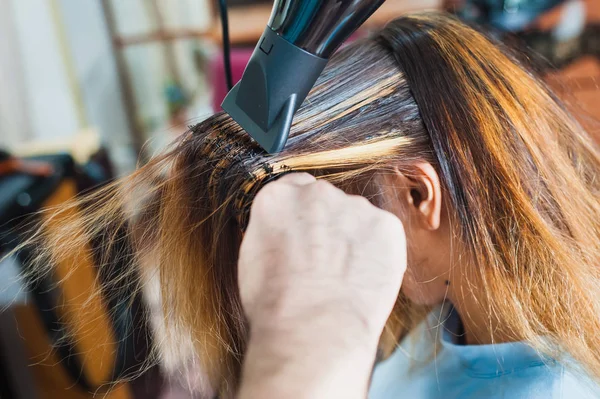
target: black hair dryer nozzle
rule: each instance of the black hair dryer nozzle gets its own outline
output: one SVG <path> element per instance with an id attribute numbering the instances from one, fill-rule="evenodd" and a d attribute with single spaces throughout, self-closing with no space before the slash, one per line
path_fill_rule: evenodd
<path id="1" fill-rule="evenodd" d="M 241 80 L 228 94 L 222 104 L 224 110 L 270 154 L 283 150 L 288 137 L 294 114 L 307 96 L 326 64 L 330 56 L 385 0 L 276 0 L 270 20 L 252 55 Z"/>

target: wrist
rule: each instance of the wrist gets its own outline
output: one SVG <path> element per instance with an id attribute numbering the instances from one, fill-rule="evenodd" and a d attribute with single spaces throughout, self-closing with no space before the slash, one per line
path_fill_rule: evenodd
<path id="1" fill-rule="evenodd" d="M 300 326 L 285 328 L 253 328 L 244 365 L 244 371 L 240 398 L 269 397 L 277 398 L 284 397 L 292 399 L 326 397 L 365 398 L 371 372 L 374 363 L 379 337 L 360 333 L 346 325 L 327 322 L 319 322 L 313 319 Z"/>

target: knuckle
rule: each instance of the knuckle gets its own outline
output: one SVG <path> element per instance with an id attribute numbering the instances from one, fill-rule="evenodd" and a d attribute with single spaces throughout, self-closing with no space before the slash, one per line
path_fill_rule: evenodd
<path id="1" fill-rule="evenodd" d="M 350 213 L 351 213 L 363 223 L 376 223 L 376 219 L 379 218 L 378 214 L 382 211 L 374 205 L 366 198 L 362 196 L 351 196 L 348 201 L 346 207 Z"/>
<path id="2" fill-rule="evenodd" d="M 311 187 L 314 193 L 330 195 L 336 194 L 335 193 L 340 190 L 338 189 L 330 183 L 326 181 L 322 180 L 319 180 L 312 184 Z"/>
<path id="3" fill-rule="evenodd" d="M 389 212 L 382 210 L 378 210 L 376 220 L 377 224 L 388 232 L 394 235 L 395 238 L 400 237 L 405 238 L 405 233 L 403 225 L 399 218 Z"/>
<path id="4" fill-rule="evenodd" d="M 313 182 L 316 180 L 314 176 L 306 172 L 295 172 L 286 175 L 278 179 L 279 182 L 289 184 L 308 184 Z"/>
<path id="5" fill-rule="evenodd" d="M 340 196 L 343 192 L 331 184 L 325 181 L 320 180 L 310 185 L 304 193 L 304 200 L 309 208 L 324 209 L 332 208 L 339 200 Z"/>
<path id="6" fill-rule="evenodd" d="M 289 191 L 289 187 L 282 183 L 277 181 L 266 184 L 262 189 L 260 189 L 255 198 L 255 201 L 275 200 L 285 195 Z"/>
<path id="7" fill-rule="evenodd" d="M 358 195 L 353 195 L 351 196 L 350 197 L 350 204 L 355 207 L 362 211 L 364 209 L 368 209 L 375 208 L 375 206 L 365 197 Z"/>
<path id="8" fill-rule="evenodd" d="M 260 190 L 256 195 L 252 202 L 251 210 L 260 212 L 264 210 L 271 209 L 274 204 L 282 203 L 285 197 L 289 196 L 291 189 L 284 184 L 276 184 L 279 182 L 274 182 L 268 184 Z"/>

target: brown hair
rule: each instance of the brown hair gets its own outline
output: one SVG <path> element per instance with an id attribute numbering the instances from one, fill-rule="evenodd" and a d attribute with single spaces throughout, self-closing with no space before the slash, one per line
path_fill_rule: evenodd
<path id="1" fill-rule="evenodd" d="M 195 126 L 174 143 L 173 147 L 123 180 L 82 201 L 88 204 L 84 219 L 73 219 L 49 236 L 42 227 L 37 236 L 43 243 L 43 254 L 55 260 L 68 255 L 75 240 L 84 240 L 100 231 L 127 231 L 135 251 L 127 256 L 131 269 L 159 275 L 165 326 L 173 347 L 188 339 L 212 386 L 231 393 L 237 384 L 248 332 L 237 289 L 236 262 L 248 210 L 254 194 L 267 182 L 288 171 L 307 171 L 352 193 L 364 195 L 378 205 L 382 201 L 377 173 L 393 166 L 409 174 L 416 160 L 430 162 L 437 170 L 461 231 L 458 237 L 477 262 L 460 268 L 485 295 L 479 300 L 486 312 L 501 321 L 514 339 L 525 340 L 544 353 L 558 357 L 564 350 L 592 376 L 600 379 L 600 278 L 598 269 L 600 233 L 599 155 L 587 134 L 564 109 L 549 90 L 504 47 L 451 17 L 439 14 L 420 14 L 399 18 L 371 38 L 359 41 L 336 53 L 295 117 L 286 150 L 276 155 L 264 154 L 228 115 L 220 113 Z M 388 354 L 402 334 L 412 328 L 425 311 L 401 297 L 381 341 Z M 107 255 L 105 263 L 115 261 Z"/>

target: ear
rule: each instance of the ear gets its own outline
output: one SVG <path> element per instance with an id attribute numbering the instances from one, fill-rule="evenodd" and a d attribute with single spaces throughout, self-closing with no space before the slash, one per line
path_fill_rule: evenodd
<path id="1" fill-rule="evenodd" d="M 405 191 L 406 195 L 405 200 L 409 203 L 409 208 L 416 212 L 418 219 L 427 230 L 437 230 L 440 226 L 442 207 L 442 191 L 439 177 L 432 165 L 426 162 L 421 162 L 414 165 L 415 171 L 411 177 L 404 177 L 408 190 Z M 401 173 L 397 169 L 396 173 Z"/>

